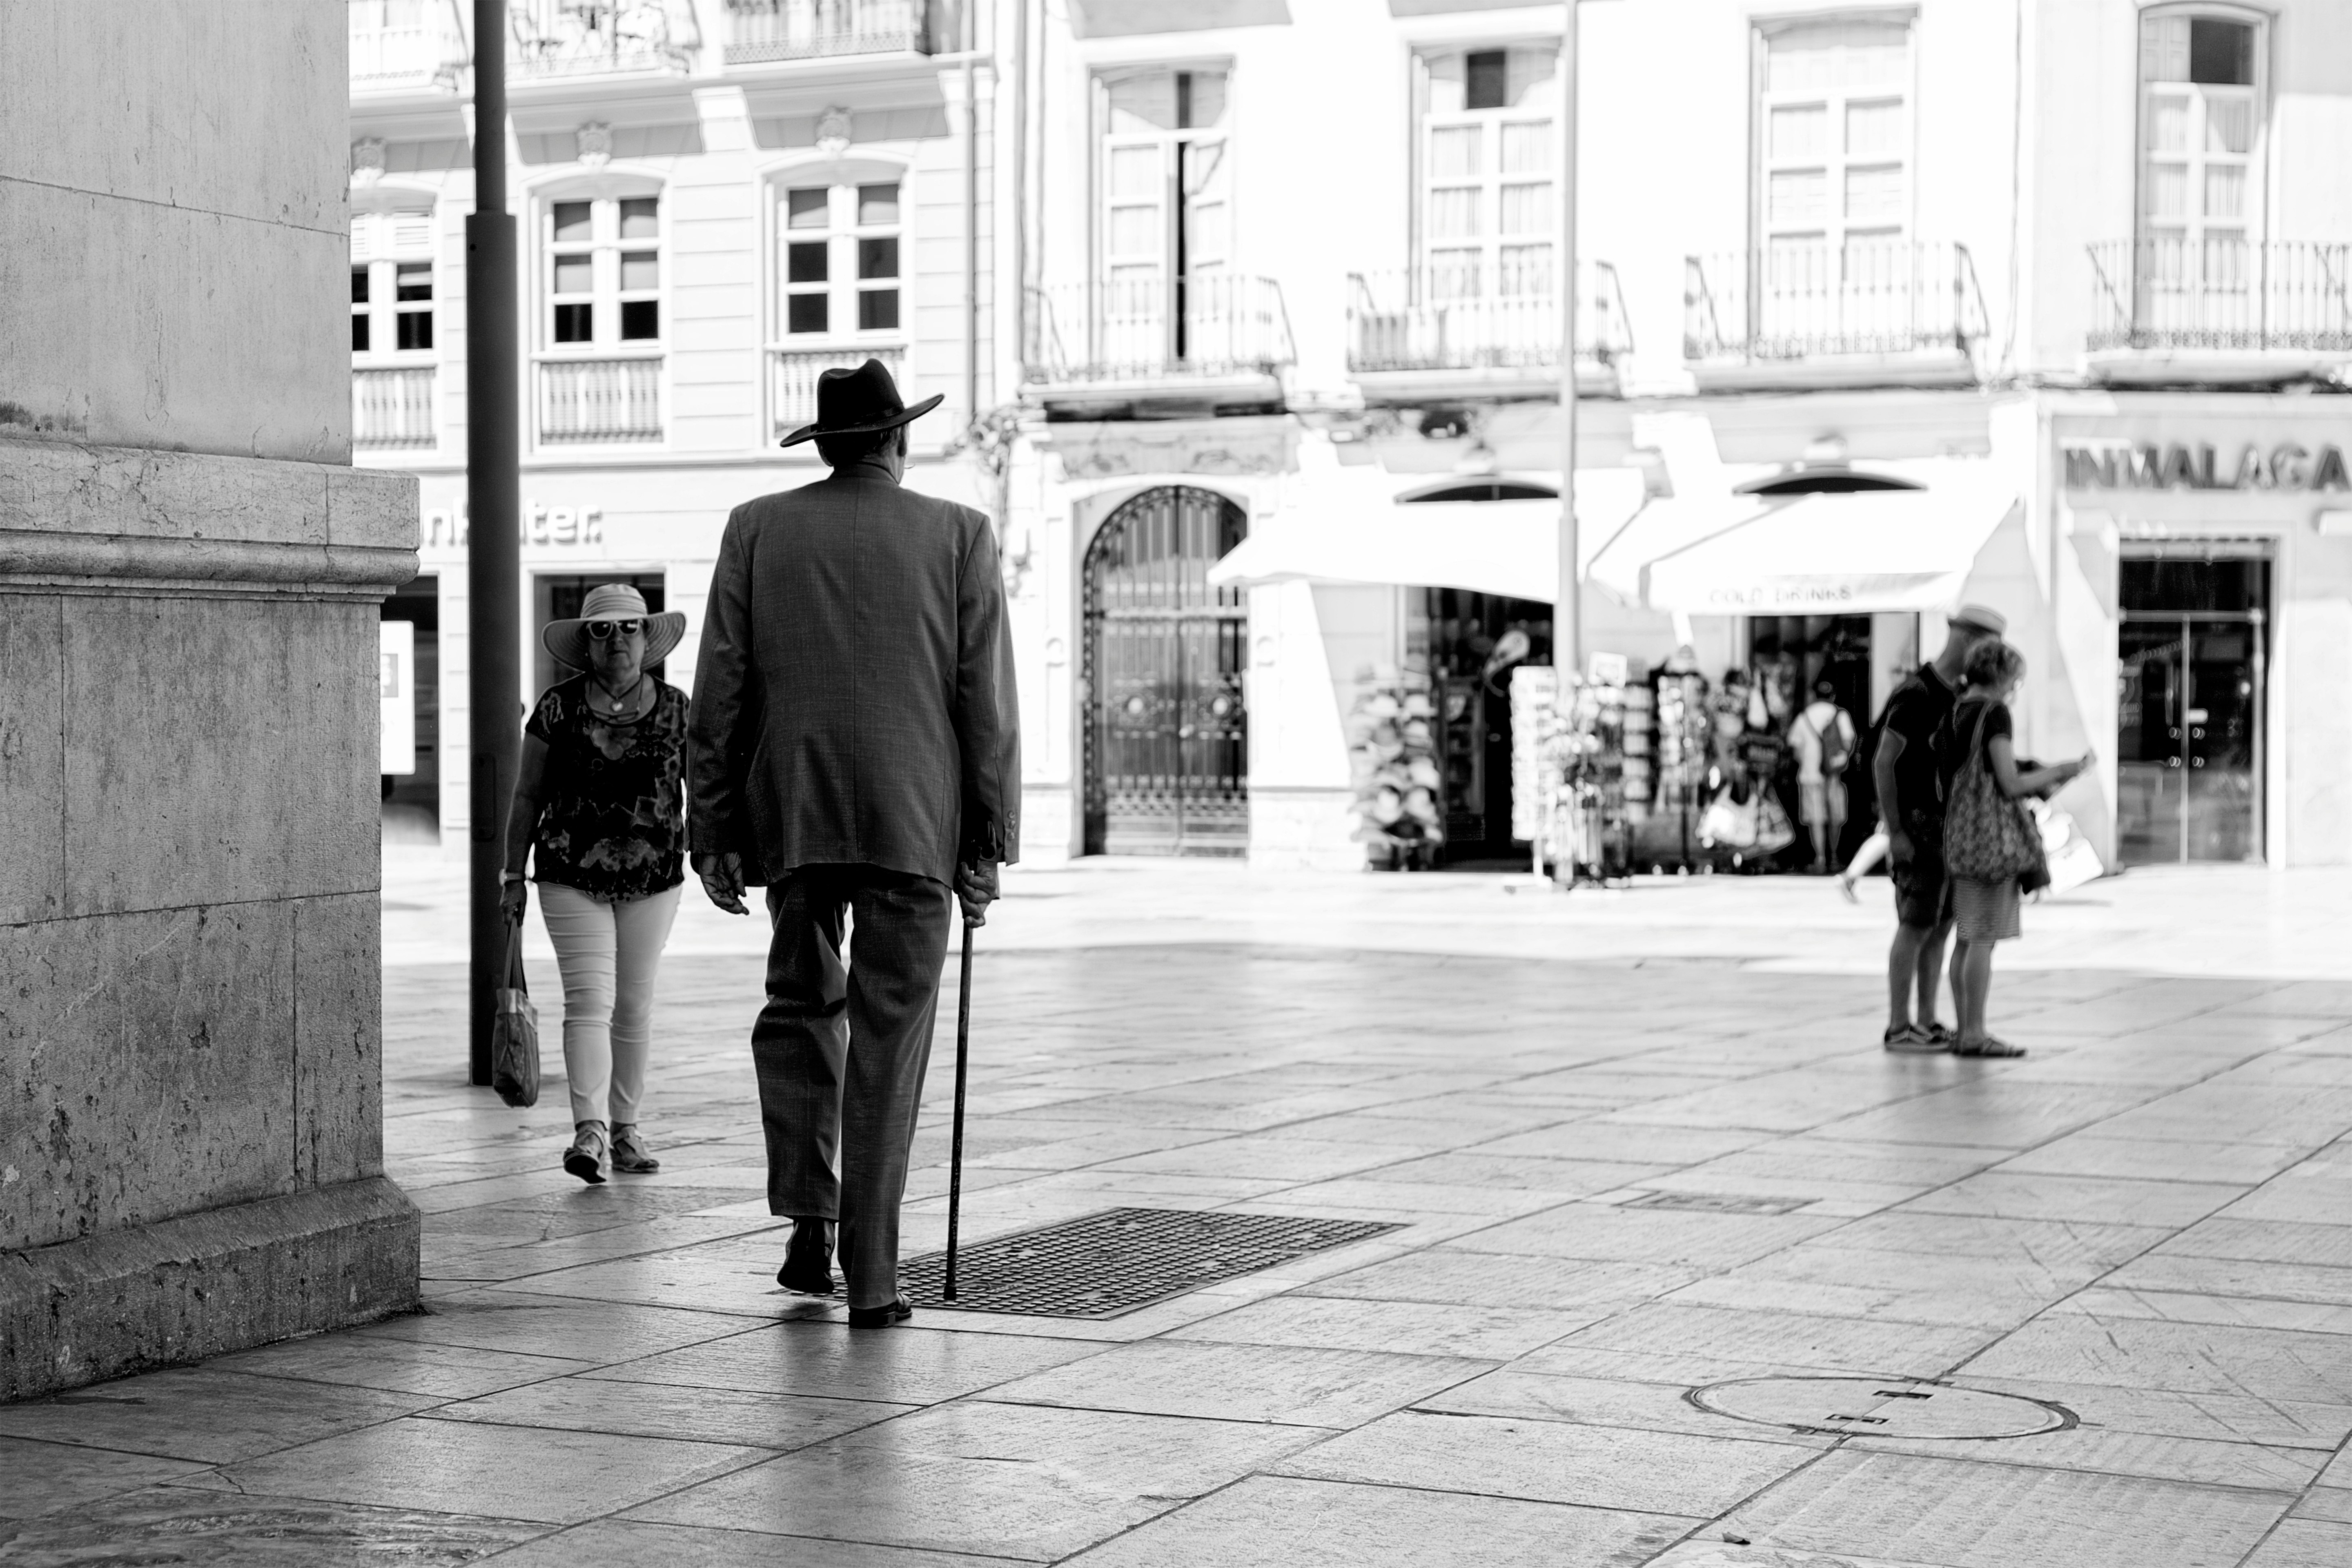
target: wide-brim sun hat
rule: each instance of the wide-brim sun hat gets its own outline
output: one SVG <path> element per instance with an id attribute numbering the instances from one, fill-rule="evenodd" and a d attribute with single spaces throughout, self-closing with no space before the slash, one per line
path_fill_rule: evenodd
<path id="1" fill-rule="evenodd" d="M 650 613 L 638 589 L 625 584 L 604 584 L 592 588 L 584 597 L 579 616 L 551 621 L 541 631 L 541 642 L 551 655 L 568 667 L 584 671 L 591 668 L 587 627 L 592 621 L 637 619 L 645 623 L 646 647 L 641 665 L 648 669 L 674 651 L 685 635 L 687 618 L 683 612 Z"/>
<path id="2" fill-rule="evenodd" d="M 817 419 L 783 437 L 779 446 L 790 447 L 821 437 L 880 433 L 909 423 L 943 402 L 944 394 L 935 395 L 910 407 L 905 405 L 889 370 L 878 359 L 869 358 L 859 367 L 831 367 L 819 374 L 816 387 Z"/>
<path id="3" fill-rule="evenodd" d="M 1979 605 L 1966 605 L 1953 611 L 1947 618 L 1948 625 L 1967 627 L 1998 637 L 2005 637 L 2007 624 L 2006 617 L 1997 611 Z"/>

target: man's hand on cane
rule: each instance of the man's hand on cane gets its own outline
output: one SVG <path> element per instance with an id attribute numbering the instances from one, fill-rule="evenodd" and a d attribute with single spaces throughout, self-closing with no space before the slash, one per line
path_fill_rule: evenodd
<path id="1" fill-rule="evenodd" d="M 692 856 L 692 864 L 710 901 L 721 910 L 733 914 L 746 915 L 750 912 L 743 900 L 745 880 L 740 856 L 731 851 L 719 854 L 698 853 Z"/>
<path id="2" fill-rule="evenodd" d="M 954 889 L 961 901 L 965 923 L 975 927 L 984 925 L 987 906 L 1000 896 L 997 862 L 982 860 L 961 864 L 956 869 Z"/>

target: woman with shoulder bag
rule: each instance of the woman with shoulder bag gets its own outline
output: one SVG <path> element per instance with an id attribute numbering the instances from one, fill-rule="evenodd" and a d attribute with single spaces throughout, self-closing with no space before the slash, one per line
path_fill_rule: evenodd
<path id="1" fill-rule="evenodd" d="M 550 622 L 541 641 L 559 662 L 583 672 L 542 693 L 528 722 L 509 830 L 503 899 L 509 920 L 520 921 L 527 898 L 523 859 L 531 854 L 545 921 L 565 986 L 562 1037 L 574 1131 L 562 1168 L 591 1184 L 602 1184 L 609 1168 L 634 1174 L 659 1170 L 636 1125 L 650 1045 L 650 1014 L 656 967 L 676 914 L 684 877 L 683 758 L 688 710 L 687 695 L 649 672 L 684 637 L 684 614 L 651 614 L 635 588 L 609 583 L 589 590 L 578 617 Z"/>
<path id="2" fill-rule="evenodd" d="M 1959 1026 L 1953 1055 L 1983 1058 L 2021 1058 L 2025 1050 L 1992 1037 L 1985 1025 L 1995 943 L 2020 936 L 2021 891 L 2047 881 L 2038 827 L 2027 809 L 2027 799 L 2063 785 L 2091 766 L 2091 757 L 2045 767 L 2020 767 L 2014 753 L 2014 722 L 2007 703 L 2026 673 L 2024 656 L 2002 641 L 1988 638 L 1970 651 L 1961 689 L 1938 746 L 1945 797 L 1944 845 L 1956 938 L 1952 979 Z"/>

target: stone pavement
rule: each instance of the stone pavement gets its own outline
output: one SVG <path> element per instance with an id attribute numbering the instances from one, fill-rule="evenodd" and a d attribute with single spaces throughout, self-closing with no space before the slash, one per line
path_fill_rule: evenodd
<path id="1" fill-rule="evenodd" d="M 1850 911 L 1819 883 L 1706 879 L 1558 898 L 1474 878 L 1283 878 L 1198 865 L 1016 872 L 978 961 L 966 1234 L 979 1237 L 1122 1205 L 1399 1221 L 1388 1235 L 1102 1321 L 924 1311 L 907 1328 L 852 1337 L 837 1309 L 779 1293 L 744 1037 L 759 985 L 753 926 L 690 910 L 666 967 L 653 1111 L 664 1172 L 585 1190 L 553 1167 L 567 1129 L 560 1075 L 529 1113 L 463 1088 L 456 870 L 400 861 L 386 868 L 388 1165 L 426 1213 L 427 1313 L 0 1409 L 0 1563 L 785 1563 L 923 1568 L 1020 1561 L 1113 1565 L 1646 1563 L 1682 1567 L 2344 1568 L 2352 1553 L 2352 949 L 2330 879 L 2242 872 L 2131 876 L 2034 908 L 1996 984 L 1996 1026 L 2033 1050 L 2019 1063 L 1890 1058 L 1877 1049 L 1885 889 Z M 2059 1429 L 2000 1440 L 1899 1437 L 1908 1396 L 1957 1388 L 2024 1395 Z M 1729 1419 L 1687 1396 L 1726 1381 L 1862 1377 L 1829 1431 Z M 911 1249 L 943 1239 L 946 1072 L 936 1072 L 906 1226 Z M 543 959 L 532 971 L 552 1043 L 558 991 Z"/>

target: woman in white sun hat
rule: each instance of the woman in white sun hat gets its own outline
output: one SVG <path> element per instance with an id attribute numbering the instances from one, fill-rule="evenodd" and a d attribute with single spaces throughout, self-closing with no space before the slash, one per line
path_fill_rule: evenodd
<path id="1" fill-rule="evenodd" d="M 589 590 L 579 616 L 550 622 L 541 637 L 550 654 L 579 673 L 542 692 L 528 722 L 509 831 L 503 899 L 509 919 L 520 921 L 528 898 L 524 862 L 531 855 L 546 927 L 558 955 L 564 992 L 562 1039 L 575 1132 L 562 1166 L 589 1184 L 602 1184 L 608 1170 L 644 1174 L 659 1169 L 639 1130 L 638 1118 L 650 1041 L 650 1012 L 657 964 L 674 920 L 684 876 L 685 822 L 682 778 L 688 698 L 650 672 L 682 639 L 687 617 L 678 613 L 651 614 L 635 587 L 609 583 Z"/>

